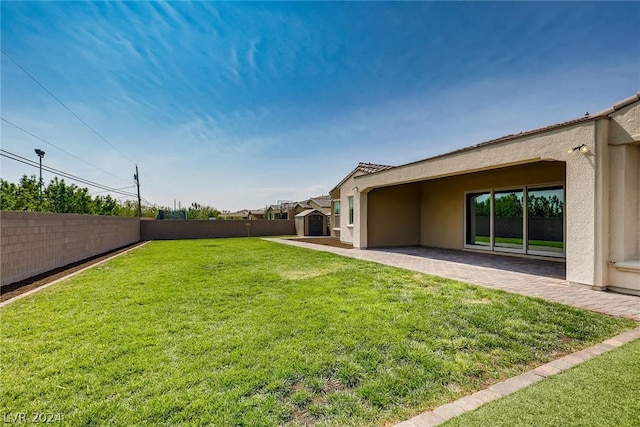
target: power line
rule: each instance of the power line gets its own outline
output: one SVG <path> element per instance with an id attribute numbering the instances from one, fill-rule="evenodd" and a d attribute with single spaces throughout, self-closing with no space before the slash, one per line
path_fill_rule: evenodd
<path id="1" fill-rule="evenodd" d="M 85 121 L 69 107 L 48 89 L 39 81 L 7 53 L 0 47 L 0 50 L 4 55 L 37 84 L 60 104 L 89 129 L 102 140 L 109 145 L 121 155 L 125 158 L 131 162 L 135 164 L 135 162 L 110 142 Z"/>
<path id="2" fill-rule="evenodd" d="M 111 176 L 126 182 L 126 180 L 107 171 L 80 158 L 71 153 L 42 138 L 12 122 L 8 120 L 1 116 L 0 119 L 5 122 L 27 134 L 38 140 L 47 144 L 72 157 L 98 170 Z"/>
<path id="3" fill-rule="evenodd" d="M 137 187 L 134 185 L 132 186 L 124 187 L 116 189 L 117 190 L 124 190 Z M 93 194 L 100 194 L 110 191 L 108 190 L 104 190 L 102 191 L 97 191 L 91 193 Z"/>
<path id="4" fill-rule="evenodd" d="M 127 192 L 88 180 L 71 174 L 45 165 L 41 168 L 46 171 L 80 183 L 128 197 L 137 197 L 137 195 L 133 193 Z M 38 163 L 29 159 L 7 151 L 0 148 L 0 155 L 15 161 L 37 168 L 40 167 Z"/>

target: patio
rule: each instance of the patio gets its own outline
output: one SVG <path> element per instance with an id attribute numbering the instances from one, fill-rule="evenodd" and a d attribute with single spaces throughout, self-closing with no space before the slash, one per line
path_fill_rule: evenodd
<path id="1" fill-rule="evenodd" d="M 640 297 L 606 292 L 595 291 L 580 287 L 571 286 L 564 278 L 565 265 L 561 262 L 521 258 L 472 252 L 412 246 L 363 250 L 346 249 L 284 239 L 268 238 L 273 241 L 370 261 L 428 274 L 462 281 L 505 291 L 544 299 L 613 316 L 632 319 L 640 321 Z"/>

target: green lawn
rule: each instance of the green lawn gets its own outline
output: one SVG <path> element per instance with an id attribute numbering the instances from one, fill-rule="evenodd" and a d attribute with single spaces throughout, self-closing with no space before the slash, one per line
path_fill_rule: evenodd
<path id="1" fill-rule="evenodd" d="M 564 245 L 563 242 L 553 241 L 541 240 L 530 239 L 528 242 L 529 246 L 536 246 L 552 248 L 557 248 L 562 249 Z M 523 244 L 523 238 L 519 238 L 495 237 L 495 243 L 510 244 L 522 246 Z M 490 236 L 475 236 L 475 241 L 489 244 L 490 240 Z"/>
<path id="2" fill-rule="evenodd" d="M 491 403 L 475 411 L 453 419 L 442 427 L 471 427 L 502 426 L 506 427 L 533 426 L 561 426 L 565 427 L 592 426 L 631 427 L 640 426 L 640 339 L 626 345 L 556 376 L 552 377 L 504 398 Z"/>
<path id="3" fill-rule="evenodd" d="M 636 325 L 632 321 L 616 319 L 556 304 L 330 254 L 249 238 L 152 242 L 146 246 L 0 309 L 2 332 L 0 340 L 0 408 L 7 414 L 41 412 L 61 414 L 64 422 L 74 425 L 206 424 L 211 425 L 377 425 L 402 420 L 577 349 L 590 345 Z"/>

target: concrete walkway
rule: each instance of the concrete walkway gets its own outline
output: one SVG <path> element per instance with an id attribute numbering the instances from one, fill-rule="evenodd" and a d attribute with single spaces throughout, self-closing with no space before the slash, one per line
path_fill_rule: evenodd
<path id="1" fill-rule="evenodd" d="M 493 255 L 415 247 L 398 248 L 379 250 L 361 250 L 337 248 L 285 239 L 266 239 L 282 243 L 341 255 L 481 285 L 487 287 L 544 299 L 613 316 L 624 317 L 640 321 L 640 297 L 601 292 L 569 286 L 564 278 L 564 264 L 555 262 L 524 259 Z M 563 357 L 464 397 L 413 417 L 393 427 L 434 427 L 450 419 L 474 410 L 487 403 L 513 393 L 545 378 L 562 372 L 604 353 L 640 338 L 640 327 Z"/>
<path id="2" fill-rule="evenodd" d="M 527 259 L 488 254 L 417 247 L 396 248 L 368 250 L 346 249 L 302 242 L 286 239 L 271 238 L 267 240 L 326 252 L 330 252 L 345 256 L 452 279 L 529 296 L 537 297 L 571 306 L 618 317 L 622 317 L 640 321 L 640 297 L 606 292 L 602 292 L 571 286 L 564 279 L 564 264 L 559 262 Z"/>

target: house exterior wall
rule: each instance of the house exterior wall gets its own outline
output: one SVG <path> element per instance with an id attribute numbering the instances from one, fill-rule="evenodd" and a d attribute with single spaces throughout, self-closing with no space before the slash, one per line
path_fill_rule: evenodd
<path id="1" fill-rule="evenodd" d="M 612 114 L 610 123 L 609 140 L 609 145 L 615 145 L 633 143 L 637 144 L 640 139 L 640 102 L 636 102 L 621 109 Z"/>
<path id="2" fill-rule="evenodd" d="M 464 245 L 464 228 L 465 202 L 464 197 L 466 191 L 482 190 L 498 188 L 521 187 L 528 185 L 559 183 L 565 183 L 565 164 L 561 162 L 537 162 L 529 164 L 509 167 L 425 181 L 420 183 L 421 202 L 420 209 L 420 245 L 427 246 L 456 249 L 462 249 Z"/>
<path id="3" fill-rule="evenodd" d="M 420 245 L 420 206 L 421 196 L 419 183 L 412 183 L 398 186 L 375 189 L 368 193 L 368 231 L 369 247 Z"/>
<path id="4" fill-rule="evenodd" d="M 609 254 L 606 264 L 608 276 L 606 285 L 617 290 L 627 290 L 640 295 L 640 145 L 626 144 L 624 145 L 609 145 L 609 154 L 610 173 L 608 210 L 609 232 L 608 238 Z M 621 262 L 636 262 L 639 270 L 637 272 L 621 270 L 615 264 Z"/>
<path id="5" fill-rule="evenodd" d="M 346 228 L 344 221 L 336 234 L 357 248 L 403 244 L 412 244 L 411 236 L 418 232 L 421 245 L 461 249 L 464 245 L 464 192 L 543 184 L 564 183 L 566 280 L 598 289 L 610 288 L 640 294 L 640 93 L 631 97 L 596 115 L 471 147 L 458 151 L 376 172 L 352 177 L 332 193 L 332 198 L 341 200 L 343 218 L 346 214 L 348 194 L 354 196 L 355 220 L 352 228 Z M 416 227 L 408 210 L 413 210 L 409 188 L 411 183 L 418 183 L 419 222 Z M 393 214 L 403 216 L 402 226 L 390 219 Z M 585 145 L 588 151 L 574 150 Z"/>
<path id="6" fill-rule="evenodd" d="M 140 222 L 139 218 L 33 212 L 11 211 L 1 211 L 0 216 L 1 266 L 1 279 L 0 286 L 11 284 L 66 265 L 140 241 Z"/>
<path id="7" fill-rule="evenodd" d="M 579 212 L 579 215 L 568 215 L 566 221 L 566 249 L 567 281 L 594 286 L 596 278 L 595 266 L 598 255 L 596 245 L 596 207 L 600 196 L 596 190 L 596 158 L 600 147 L 596 147 L 596 125 L 594 121 L 586 121 L 571 125 L 497 143 L 405 165 L 373 174 L 354 177 L 354 186 L 358 187 L 360 196 L 365 197 L 368 192 L 375 188 L 483 171 L 504 167 L 528 164 L 541 161 L 558 161 L 566 164 L 565 205 L 566 212 Z M 366 227 L 355 224 L 359 232 L 358 239 L 353 241 L 355 248 L 366 248 L 368 244 Z M 584 143 L 590 150 L 586 155 L 576 151 L 568 154 L 568 149 L 578 146 Z M 463 209 L 458 214 L 461 227 L 463 222 Z M 355 215 L 361 221 L 361 215 Z"/>
<path id="8" fill-rule="evenodd" d="M 354 240 L 354 236 L 356 231 L 354 226 L 357 221 L 359 224 L 358 218 L 354 219 L 354 225 L 350 225 L 348 224 L 349 214 L 349 203 L 348 198 L 353 195 L 355 203 L 358 193 L 355 182 L 355 178 L 364 174 L 363 172 L 357 172 L 344 182 L 341 187 L 332 193 L 331 192 L 332 203 L 331 214 L 332 228 L 331 232 L 332 237 L 339 238 L 341 242 L 347 243 L 351 244 Z M 333 213 L 333 202 L 339 200 L 341 205 L 340 226 L 335 228 L 335 221 Z M 364 213 L 359 211 L 358 207 L 354 207 L 356 215 Z"/>
<path id="9" fill-rule="evenodd" d="M 312 209 L 315 209 L 325 214 L 326 215 L 330 215 L 331 213 L 331 207 L 324 207 L 312 200 L 310 200 L 309 203 Z"/>

